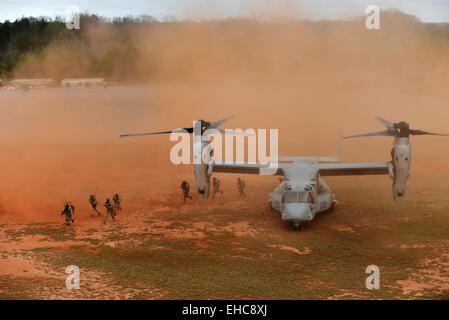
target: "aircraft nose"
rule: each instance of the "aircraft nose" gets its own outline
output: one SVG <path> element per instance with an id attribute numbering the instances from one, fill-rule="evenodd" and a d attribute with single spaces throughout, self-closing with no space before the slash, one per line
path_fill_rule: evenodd
<path id="1" fill-rule="evenodd" d="M 309 221 L 313 219 L 313 212 L 311 206 L 307 204 L 301 203 L 288 203 L 284 205 L 283 215 L 283 219 L 286 220 L 305 221 Z"/>

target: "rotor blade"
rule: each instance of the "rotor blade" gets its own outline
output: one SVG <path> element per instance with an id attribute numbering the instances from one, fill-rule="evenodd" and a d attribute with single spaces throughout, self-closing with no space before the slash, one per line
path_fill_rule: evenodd
<path id="1" fill-rule="evenodd" d="M 383 124 L 388 128 L 389 128 L 393 127 L 393 123 L 390 122 L 378 116 L 376 118 Z"/>
<path id="2" fill-rule="evenodd" d="M 126 134 L 121 134 L 120 137 L 125 137 L 142 136 L 149 135 L 166 134 L 173 132 L 171 131 L 166 131 L 162 132 L 154 132 L 142 133 Z"/>
<path id="3" fill-rule="evenodd" d="M 235 131 L 230 132 L 226 132 L 226 130 L 222 129 L 216 129 L 219 131 L 223 134 L 241 135 L 246 136 L 253 136 L 253 134 L 251 134 L 243 132 L 237 132 L 239 131 L 235 132 Z"/>
<path id="4" fill-rule="evenodd" d="M 428 132 L 420 130 L 413 130 L 411 129 L 409 130 L 410 134 L 415 135 L 428 135 L 445 136 L 449 136 L 449 134 L 444 134 Z"/>
<path id="5" fill-rule="evenodd" d="M 229 116 L 220 120 L 219 120 L 212 122 L 211 123 L 211 127 L 217 128 L 218 127 L 225 122 L 229 120 L 234 117 L 236 116 L 234 115 L 230 115 L 232 116 Z"/>
<path id="6" fill-rule="evenodd" d="M 121 134 L 120 137 L 127 137 L 140 136 L 151 135 L 166 134 L 177 133 L 181 133 L 185 131 L 189 132 L 187 133 L 191 133 L 193 132 L 193 128 L 185 128 L 181 129 L 177 129 L 170 131 L 151 132 L 145 133 L 124 134 Z"/>
<path id="7" fill-rule="evenodd" d="M 376 132 L 370 133 L 357 135 L 344 137 L 344 139 L 360 137 L 375 136 L 391 136 L 391 134 L 387 131 L 378 131 L 380 132 Z"/>

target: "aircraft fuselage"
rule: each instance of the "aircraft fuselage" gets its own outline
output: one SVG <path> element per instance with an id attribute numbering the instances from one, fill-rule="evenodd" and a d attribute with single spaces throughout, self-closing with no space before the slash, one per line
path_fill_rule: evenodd
<path id="1" fill-rule="evenodd" d="M 299 228 L 301 223 L 313 220 L 315 217 L 316 213 L 322 212 L 331 209 L 335 202 L 335 197 L 326 183 L 319 177 L 317 181 L 313 181 L 297 184 L 287 179 L 279 184 L 270 195 L 271 201 L 271 207 L 275 210 L 279 211 L 282 215 L 282 219 L 284 220 L 293 222 L 295 228 Z"/>

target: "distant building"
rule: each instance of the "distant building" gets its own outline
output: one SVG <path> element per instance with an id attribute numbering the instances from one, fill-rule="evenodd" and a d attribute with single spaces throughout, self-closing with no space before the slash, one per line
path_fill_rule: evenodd
<path id="1" fill-rule="evenodd" d="M 8 83 L 9 88 L 10 87 L 20 89 L 36 89 L 54 87 L 56 86 L 56 82 L 52 79 L 15 79 Z"/>
<path id="2" fill-rule="evenodd" d="M 87 78 L 81 79 L 66 79 L 62 80 L 61 85 L 61 87 L 66 88 L 72 87 L 75 88 L 79 87 L 90 88 L 106 87 L 107 85 L 104 79 L 102 78 Z"/>

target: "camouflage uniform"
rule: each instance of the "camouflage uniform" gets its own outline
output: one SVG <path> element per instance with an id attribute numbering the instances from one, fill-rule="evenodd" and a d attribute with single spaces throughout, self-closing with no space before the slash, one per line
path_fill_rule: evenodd
<path id="1" fill-rule="evenodd" d="M 244 180 L 239 177 L 237 181 L 237 184 L 239 193 L 239 197 L 246 196 L 245 191 L 244 193 L 244 189 L 246 185 Z"/>
<path id="2" fill-rule="evenodd" d="M 188 182 L 184 181 L 183 181 L 181 185 L 181 188 L 183 192 L 184 201 L 184 205 L 187 197 L 188 198 L 192 200 L 192 198 L 189 194 L 190 190 L 190 186 Z"/>
<path id="3" fill-rule="evenodd" d="M 96 196 L 92 194 L 91 194 L 89 198 L 89 201 L 92 207 L 91 217 L 94 217 L 95 212 L 99 215 L 97 216 L 101 216 L 101 213 L 96 209 L 97 203 Z"/>
<path id="4" fill-rule="evenodd" d="M 114 221 L 115 219 L 115 210 L 114 206 L 111 202 L 109 198 L 107 198 L 105 203 L 104 204 L 105 208 L 106 206 L 106 211 L 104 221 L 102 222 L 106 223 L 107 219 L 109 213 Z"/>
<path id="5" fill-rule="evenodd" d="M 120 211 L 122 210 L 120 206 L 121 200 L 121 199 L 118 193 L 115 193 L 113 197 L 114 206 L 116 210 Z"/>
<path id="6" fill-rule="evenodd" d="M 65 221 L 66 225 L 70 225 L 70 223 L 74 223 L 74 218 L 72 217 L 74 213 L 74 206 L 71 204 L 67 202 L 66 201 L 64 208 L 65 209 L 61 212 L 61 216 L 65 214 Z"/>
<path id="7" fill-rule="evenodd" d="M 223 195 L 223 191 L 221 190 L 220 189 L 220 184 L 221 184 L 220 180 L 214 177 L 213 176 L 213 181 L 212 179 L 213 185 L 213 193 L 212 198 L 215 198 L 215 194 L 219 192 Z"/>

